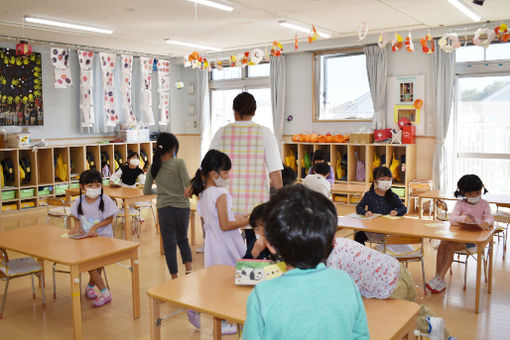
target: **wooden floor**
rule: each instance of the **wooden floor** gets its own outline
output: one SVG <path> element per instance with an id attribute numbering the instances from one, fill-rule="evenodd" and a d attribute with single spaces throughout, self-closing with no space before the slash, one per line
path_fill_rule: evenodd
<path id="1" fill-rule="evenodd" d="M 115 265 L 107 267 L 107 273 L 113 299 L 111 303 L 99 309 L 93 308 L 91 302 L 85 299 L 82 303 L 84 339 L 149 339 L 149 315 L 147 289 L 170 279 L 164 256 L 159 256 L 159 244 L 151 213 L 143 214 L 145 221 L 141 230 L 140 253 L 141 319 L 132 320 L 131 287 L 130 274 L 127 270 Z M 448 287 L 445 293 L 437 295 L 427 295 L 423 302 L 436 314 L 443 317 L 451 333 L 459 339 L 505 339 L 510 333 L 510 268 L 507 262 L 502 262 L 502 244 L 496 244 L 495 251 L 494 282 L 493 293 L 489 296 L 486 292 L 486 284 L 482 285 L 480 314 L 474 314 L 475 260 L 469 263 L 467 291 L 462 290 L 463 265 L 453 264 L 453 275 L 448 277 Z M 52 299 L 51 272 L 48 264 L 46 275 L 49 286 L 46 288 L 47 304 L 43 310 L 39 289 L 35 301 L 31 296 L 30 277 L 21 278 L 11 281 L 3 320 L 0 320 L 0 339 L 4 340 L 33 339 L 71 339 L 73 334 L 69 288 L 69 276 L 65 274 L 57 274 L 57 299 Z M 200 333 L 186 321 L 186 314 L 182 313 L 162 323 L 162 339 L 200 339 Z M 40 223 L 46 223 L 46 211 L 42 209 L 18 215 L 4 215 L 0 223 L 0 231 Z M 427 241 L 426 260 L 426 276 L 429 280 L 435 273 L 435 255 L 434 244 Z M 422 285 L 421 270 L 419 264 L 410 264 L 409 267 L 417 284 Z M 203 267 L 203 255 L 194 253 L 193 269 L 197 270 Z M 176 310 L 169 306 L 162 306 L 162 316 Z M 4 283 L 0 284 L 0 296 L 3 297 Z M 57 220 L 49 220 L 53 224 L 62 224 Z M 20 255 L 10 253 L 11 258 Z M 185 271 L 181 263 L 180 272 Z M 235 339 L 233 335 L 224 339 Z M 89 275 L 84 274 L 84 280 Z M 199 239 L 201 233 L 197 232 Z"/>

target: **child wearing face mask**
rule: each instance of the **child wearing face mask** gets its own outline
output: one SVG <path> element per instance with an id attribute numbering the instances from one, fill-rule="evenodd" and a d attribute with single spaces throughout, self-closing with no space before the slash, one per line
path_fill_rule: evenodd
<path id="1" fill-rule="evenodd" d="M 80 230 L 87 231 L 90 236 L 100 236 L 113 237 L 112 221 L 119 209 L 111 198 L 103 194 L 101 174 L 95 170 L 86 170 L 80 176 L 80 196 L 78 200 L 75 200 L 71 208 L 74 223 L 74 227 L 70 234 L 79 232 Z M 94 307 L 100 307 L 111 301 L 111 295 L 101 276 L 102 268 L 89 271 L 90 279 L 86 289 L 86 297 L 93 300 Z M 94 287 L 97 286 L 101 293 L 98 295 Z M 85 194 L 81 195 L 84 190 Z"/>
<path id="2" fill-rule="evenodd" d="M 128 155 L 128 159 L 125 164 L 120 166 L 118 170 L 111 176 L 111 180 L 117 184 L 120 180 L 120 185 L 123 187 L 136 187 L 137 179 L 140 184 L 143 184 L 145 181 L 145 175 L 143 171 L 139 166 L 140 162 L 138 153 L 129 150 Z"/>
<path id="3" fill-rule="evenodd" d="M 356 213 L 370 217 L 376 214 L 395 216 L 401 216 L 407 213 L 407 208 L 396 194 L 391 190 L 392 182 L 392 177 L 391 170 L 384 166 L 373 169 L 373 182 L 369 191 L 366 192 L 361 200 L 356 207 Z M 377 243 L 381 242 L 384 236 L 383 234 L 360 232 L 355 233 L 355 240 L 363 245 L 368 240 Z"/>
<path id="4" fill-rule="evenodd" d="M 476 175 L 471 174 L 462 176 L 457 185 L 457 189 L 454 194 L 458 198 L 462 197 L 465 198 L 457 202 L 449 220 L 452 225 L 463 223 L 478 224 L 484 231 L 492 228 L 494 221 L 488 201 L 481 199 L 482 189 L 484 194 L 488 192 L 480 178 Z M 446 241 L 441 241 L 438 250 L 436 262 L 436 276 L 426 284 L 427 288 L 436 294 L 441 292 L 446 289 L 445 275 L 453 260 L 454 253 L 459 250 L 476 246 L 473 244 L 468 244 Z"/>

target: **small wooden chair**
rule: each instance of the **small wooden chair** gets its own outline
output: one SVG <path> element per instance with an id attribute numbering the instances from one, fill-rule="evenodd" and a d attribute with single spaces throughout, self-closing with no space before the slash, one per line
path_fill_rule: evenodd
<path id="1" fill-rule="evenodd" d="M 30 275 L 31 276 L 33 297 L 35 299 L 34 275 L 38 276 L 41 282 L 41 288 L 43 303 L 43 307 L 45 307 L 45 300 L 44 281 L 41 280 L 43 268 L 33 257 L 26 257 L 9 260 L 8 255 L 5 249 L 0 248 L 0 280 L 6 281 L 6 283 L 0 311 L 0 319 L 2 319 L 5 306 L 8 288 L 10 280 L 12 279 Z"/>
<path id="2" fill-rule="evenodd" d="M 502 225 L 495 225 L 496 229 L 494 234 L 498 239 L 498 243 L 501 237 L 503 239 L 503 260 L 505 260 L 506 254 L 506 249 L 508 234 L 508 227 L 510 223 L 510 212 L 502 210 L 502 208 L 510 208 L 510 204 L 505 204 L 498 203 L 496 206 L 496 211 L 492 213 L 493 216 L 496 223 L 504 224 Z"/>
<path id="3" fill-rule="evenodd" d="M 447 204 L 444 200 L 438 199 L 436 199 L 435 202 L 435 208 L 434 208 L 436 212 L 435 215 L 437 220 L 444 221 L 448 221 L 449 217 L 448 208 Z"/>
<path id="4" fill-rule="evenodd" d="M 466 289 L 468 262 L 470 256 L 477 261 L 477 246 L 473 247 L 468 247 L 470 248 L 465 247 L 464 249 L 454 252 L 457 256 L 456 260 L 454 255 L 453 262 L 464 264 L 464 275 L 463 290 L 467 290 Z M 485 282 L 487 282 L 487 261 L 485 251 L 482 260 L 483 260 L 483 266 L 485 278 Z M 452 274 L 452 268 L 450 265 L 450 274 Z M 460 256 L 464 256 L 465 258 L 463 261 Z M 488 245 L 491 246 L 493 245 Z"/>
<path id="5" fill-rule="evenodd" d="M 67 205 L 65 200 L 60 198 L 49 198 L 48 201 L 47 224 L 49 223 L 50 216 L 57 218 L 62 218 L 66 229 L 69 229 L 68 220 L 72 215 L 71 208 Z"/>

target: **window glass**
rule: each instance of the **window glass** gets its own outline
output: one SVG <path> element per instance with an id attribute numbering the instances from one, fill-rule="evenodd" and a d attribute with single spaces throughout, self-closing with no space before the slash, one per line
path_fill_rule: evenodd
<path id="1" fill-rule="evenodd" d="M 484 61 L 484 48 L 477 46 L 468 46 L 464 47 L 459 48 L 455 51 L 456 55 L 456 62 L 480 61 Z"/>
<path id="2" fill-rule="evenodd" d="M 248 66 L 248 77 L 269 77 L 270 73 L 270 64 L 268 63 L 262 63 L 256 65 Z"/>
<path id="3" fill-rule="evenodd" d="M 510 43 L 501 43 L 497 44 L 492 44 L 487 48 L 486 53 L 486 60 L 497 60 L 510 59 Z"/>
<path id="4" fill-rule="evenodd" d="M 212 80 L 216 80 L 235 79 L 240 79 L 242 76 L 242 71 L 240 67 L 222 67 L 224 68 L 220 71 L 214 67 L 212 70 Z"/>

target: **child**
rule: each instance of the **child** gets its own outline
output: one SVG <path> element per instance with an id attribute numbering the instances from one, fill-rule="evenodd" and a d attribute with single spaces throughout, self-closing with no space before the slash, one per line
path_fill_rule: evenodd
<path id="1" fill-rule="evenodd" d="M 395 216 L 401 216 L 407 213 L 407 208 L 396 194 L 391 190 L 392 182 L 392 175 L 390 169 L 384 166 L 374 168 L 373 173 L 373 182 L 369 191 L 365 193 L 362 199 L 356 207 L 356 213 L 370 217 L 376 214 Z M 355 240 L 363 245 L 368 240 L 377 243 L 381 242 L 384 235 L 375 233 L 366 233 L 361 231 L 355 233 Z"/>
<path id="2" fill-rule="evenodd" d="M 104 236 L 113 238 L 112 221 L 118 211 L 116 204 L 111 198 L 103 194 L 101 174 L 95 170 L 86 170 L 80 176 L 80 196 L 79 200 L 75 200 L 71 208 L 74 223 L 74 227 L 71 233 L 77 233 L 80 229 L 87 230 L 90 236 Z M 94 307 L 100 307 L 112 301 L 110 293 L 101 276 L 102 268 L 89 271 L 90 279 L 86 291 L 86 297 L 93 300 Z M 100 296 L 96 292 L 93 286 L 97 286 L 100 291 Z M 81 195 L 84 190 L 85 195 Z"/>
<path id="3" fill-rule="evenodd" d="M 324 151 L 319 149 L 317 151 L 316 149 L 312 155 L 312 166 L 309 170 L 308 174 L 312 174 L 313 172 L 314 165 L 320 162 L 325 162 L 327 163 L 326 155 Z M 326 178 L 331 185 L 335 184 L 334 183 L 335 178 L 334 171 L 333 167 L 328 165 L 329 167 L 329 172 L 326 177 Z"/>
<path id="4" fill-rule="evenodd" d="M 304 178 L 303 184 L 308 188 L 323 194 L 325 197 L 329 198 L 330 196 L 331 186 L 330 182 L 326 179 L 328 175 L 330 170 L 330 166 L 325 162 L 317 162 L 313 167 L 313 174 L 309 174 Z"/>
<path id="5" fill-rule="evenodd" d="M 484 194 L 488 192 L 480 179 L 477 175 L 472 174 L 465 175 L 457 182 L 457 189 L 454 193 L 456 197 L 464 197 L 464 199 L 457 202 L 449 220 L 452 225 L 463 223 L 476 223 L 484 230 L 490 229 L 494 223 L 489 204 L 486 200 L 481 199 L 482 190 L 483 188 Z M 469 244 L 447 241 L 441 241 L 438 250 L 436 262 L 436 276 L 426 284 L 427 288 L 436 294 L 441 292 L 446 288 L 445 275 L 453 260 L 454 252 L 474 246 L 474 244 Z"/>
<path id="6" fill-rule="evenodd" d="M 126 187 L 136 187 L 137 179 L 141 185 L 145 182 L 145 175 L 142 169 L 139 168 L 140 161 L 138 153 L 129 150 L 128 156 L 128 160 L 125 164 L 120 166 L 118 170 L 111 176 L 111 180 L 115 183 L 121 180 L 121 186 Z"/>
<path id="7" fill-rule="evenodd" d="M 270 200 L 267 207 L 266 234 L 268 248 L 274 254 L 278 253 L 286 263 L 288 271 L 282 276 L 268 281 L 264 281 L 255 286 L 248 299 L 247 306 L 247 316 L 243 332 L 243 340 L 261 339 L 302 339 L 308 337 L 316 339 L 370 339 L 364 306 L 359 292 L 354 282 L 345 272 L 326 267 L 323 262 L 332 248 L 334 235 L 337 229 L 337 214 L 333 203 L 324 196 L 301 185 L 292 185 L 280 189 Z"/>
<path id="8" fill-rule="evenodd" d="M 252 227 L 255 232 L 256 239 L 247 245 L 247 250 L 243 258 L 244 259 L 259 259 L 264 260 L 269 259 L 275 262 L 281 261 L 281 258 L 277 255 L 271 254 L 267 247 L 265 235 L 265 209 L 268 203 L 264 203 L 255 207 L 250 215 L 249 219 L 249 223 Z"/>
<path id="9" fill-rule="evenodd" d="M 291 167 L 283 165 L 282 176 L 282 177 L 283 186 L 294 184 L 294 181 L 295 183 L 297 179 L 297 175 L 296 173 Z"/>
<path id="10" fill-rule="evenodd" d="M 176 248 L 178 245 L 181 256 L 187 274 L 191 272 L 192 268 L 192 257 L 191 250 L 187 236 L 188 232 L 190 208 L 190 203 L 188 198 L 184 196 L 184 190 L 190 181 L 184 160 L 177 158 L 179 143 L 177 139 L 173 134 L 162 132 L 158 137 L 151 167 L 147 174 L 147 179 L 145 182 L 143 190 L 144 194 L 152 194 L 152 185 L 155 180 L 157 187 L 157 207 L 158 211 L 160 228 L 167 265 L 173 280 L 177 278 L 178 270 Z"/>
<path id="11" fill-rule="evenodd" d="M 230 159 L 225 153 L 213 149 L 208 151 L 204 157 L 199 168 L 191 182 L 193 194 L 199 196 L 197 211 L 201 217 L 202 224 L 206 235 L 204 247 L 204 266 L 221 265 L 236 266 L 236 260 L 242 258 L 246 251 L 246 247 L 239 229 L 249 224 L 248 216 L 236 220 L 232 212 L 232 197 L 227 189 L 229 182 L 229 172 L 232 166 Z M 222 321 L 222 334 L 236 334 L 236 326 Z M 188 311 L 189 321 L 199 329 L 199 317 L 195 311 Z"/>
<path id="12" fill-rule="evenodd" d="M 345 271 L 353 279 L 361 294 L 365 298 L 390 299 L 401 299 L 416 302 L 416 294 L 415 285 L 412 276 L 403 263 L 390 256 L 364 246 L 352 240 L 345 238 L 336 238 L 333 248 L 326 262 L 326 266 Z M 429 335 L 430 340 L 441 339 L 444 333 L 445 339 L 449 339 L 449 335 L 446 329 L 444 329 L 444 320 L 438 317 L 434 317 L 428 308 L 422 305 L 418 316 L 418 328 L 421 333 Z"/>

